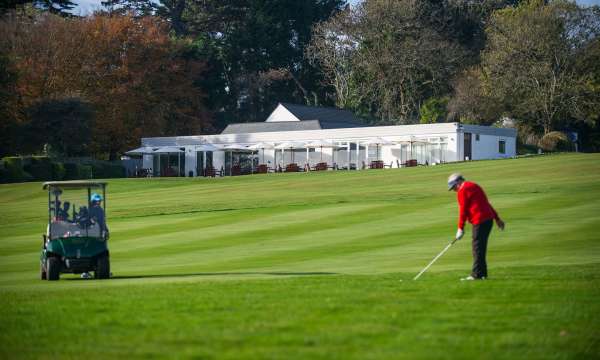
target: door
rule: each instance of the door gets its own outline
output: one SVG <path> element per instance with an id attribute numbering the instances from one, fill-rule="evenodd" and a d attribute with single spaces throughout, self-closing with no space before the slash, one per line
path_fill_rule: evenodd
<path id="1" fill-rule="evenodd" d="M 205 168 L 213 169 L 213 152 L 211 151 L 209 151 L 205 153 L 206 157 L 205 164 Z"/>
<path id="2" fill-rule="evenodd" d="M 204 176 L 204 152 L 198 150 L 196 160 L 197 158 L 196 169 L 196 176 Z"/>
<path id="3" fill-rule="evenodd" d="M 464 156 L 463 160 L 472 160 L 472 134 L 470 133 L 464 133 Z"/>

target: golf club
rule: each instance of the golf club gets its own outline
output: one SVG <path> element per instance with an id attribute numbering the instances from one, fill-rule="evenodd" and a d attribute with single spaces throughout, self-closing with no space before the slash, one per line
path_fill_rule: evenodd
<path id="1" fill-rule="evenodd" d="M 420 272 L 417 274 L 413 280 L 417 280 L 430 266 L 448 250 L 458 239 L 455 239 L 447 245 L 428 265 Z"/>

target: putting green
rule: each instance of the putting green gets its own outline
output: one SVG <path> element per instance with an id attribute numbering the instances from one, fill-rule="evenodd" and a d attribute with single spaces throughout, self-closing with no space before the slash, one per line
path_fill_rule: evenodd
<path id="1" fill-rule="evenodd" d="M 108 213 L 113 280 L 103 281 L 84 280 L 65 274 L 58 283 L 37 281 L 40 237 L 45 228 L 47 195 L 38 183 L 0 185 L 0 330 L 0 357 L 104 357 L 291 358 L 569 358 L 591 358 L 600 352 L 600 241 L 596 231 L 600 221 L 600 154 L 570 154 L 517 159 L 473 162 L 406 169 L 275 174 L 213 179 L 125 179 L 108 181 Z M 489 248 L 490 281 L 471 283 L 457 281 L 470 271 L 469 232 L 417 282 L 410 279 L 442 249 L 455 233 L 457 210 L 455 195 L 445 190 L 447 174 L 457 171 L 483 186 L 496 209 L 507 223 L 507 231 L 492 230 Z"/>

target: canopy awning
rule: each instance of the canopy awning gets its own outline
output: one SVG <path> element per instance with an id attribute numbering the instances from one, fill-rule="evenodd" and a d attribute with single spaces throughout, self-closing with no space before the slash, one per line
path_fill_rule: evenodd
<path id="1" fill-rule="evenodd" d="M 151 154 L 154 152 L 154 148 L 146 146 L 138 148 L 125 152 L 125 154 L 130 155 L 140 155 Z"/>
<path id="2" fill-rule="evenodd" d="M 411 137 L 411 138 L 407 140 L 402 140 L 394 142 L 397 144 L 432 144 L 432 143 L 426 140 L 420 139 L 413 137 Z"/>
<path id="3" fill-rule="evenodd" d="M 210 144 L 201 144 L 203 145 L 199 145 L 195 146 L 195 150 L 198 151 L 217 151 L 221 150 L 220 148 L 214 145 Z"/>
<path id="4" fill-rule="evenodd" d="M 234 144 L 236 143 L 232 144 L 228 144 L 220 146 L 220 150 L 229 151 L 251 151 L 247 146 L 239 144 Z"/>
<path id="5" fill-rule="evenodd" d="M 153 153 L 182 153 L 185 151 L 178 147 L 169 146 L 167 147 L 160 147 L 153 151 Z"/>
<path id="6" fill-rule="evenodd" d="M 248 146 L 248 149 L 254 150 L 267 149 L 272 149 L 274 148 L 274 144 L 272 143 L 264 142 L 261 142 Z"/>
<path id="7" fill-rule="evenodd" d="M 315 140 L 305 144 L 305 147 L 310 148 L 324 148 L 322 147 L 330 148 L 334 148 L 338 147 L 336 144 L 330 141 L 326 140 Z"/>
<path id="8" fill-rule="evenodd" d="M 375 137 L 377 138 L 372 138 L 364 142 L 365 145 L 391 145 L 395 143 L 393 142 L 380 137 Z"/>
<path id="9" fill-rule="evenodd" d="M 304 148 L 306 147 L 305 143 L 299 142 L 285 142 L 275 146 L 275 149 L 299 149 Z"/>

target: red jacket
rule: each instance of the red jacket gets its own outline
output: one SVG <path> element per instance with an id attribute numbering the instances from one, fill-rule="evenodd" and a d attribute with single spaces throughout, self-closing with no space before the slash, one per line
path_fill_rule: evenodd
<path id="1" fill-rule="evenodd" d="M 485 193 L 482 188 L 473 182 L 467 181 L 463 182 L 458 190 L 457 195 L 459 206 L 459 220 L 458 225 L 459 229 L 464 229 L 464 225 L 467 220 L 471 223 L 476 225 L 490 219 L 498 219 L 498 215 L 490 203 L 489 203 Z"/>

